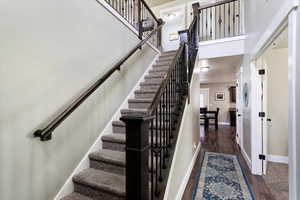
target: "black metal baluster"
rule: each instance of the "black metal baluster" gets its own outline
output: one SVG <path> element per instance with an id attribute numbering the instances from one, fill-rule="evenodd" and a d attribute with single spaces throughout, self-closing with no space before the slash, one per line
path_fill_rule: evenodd
<path id="1" fill-rule="evenodd" d="M 151 128 L 151 145 L 150 143 L 151 149 L 151 171 L 150 169 L 151 173 L 150 171 L 151 175 L 151 192 L 150 190 L 151 195 L 151 199 L 153 199 L 154 195 L 154 191 L 153 193 L 154 187 L 154 153 L 156 154 L 155 150 L 154 141 L 153 136 L 154 138 L 153 125 L 153 120 L 152 118 L 150 126 Z"/>
<path id="2" fill-rule="evenodd" d="M 204 9 L 206 10 L 206 40 L 208 40 L 208 34 L 209 36 L 208 27 L 208 9 Z"/>
<path id="3" fill-rule="evenodd" d="M 216 37 L 217 31 L 217 17 L 216 19 L 217 15 L 217 7 L 214 7 L 214 39 L 217 39 L 217 35 Z"/>
<path id="4" fill-rule="evenodd" d="M 241 33 L 241 21 L 240 8 L 240 0 L 238 0 L 238 35 L 242 34 Z"/>
<path id="5" fill-rule="evenodd" d="M 231 34 L 231 29 L 230 28 L 231 22 L 230 18 L 231 20 L 231 14 L 230 9 L 231 5 L 230 7 L 231 4 L 229 2 L 228 7 L 228 35 L 230 38 Z"/>
<path id="6" fill-rule="evenodd" d="M 224 34 L 223 36 L 225 39 L 226 35 L 226 21 L 225 8 L 225 4 L 223 4 L 223 9 L 224 13 L 223 11 L 224 23 L 223 22 L 224 30 Z"/>
<path id="7" fill-rule="evenodd" d="M 171 111 L 172 107 L 171 109 L 172 99 L 172 76 L 170 76 L 170 79 L 168 85 L 169 83 L 169 100 L 168 107 L 169 111 L 168 115 L 169 121 L 168 127 L 169 131 L 169 136 L 170 148 L 172 145 L 172 128 L 171 130 L 172 124 L 172 114 L 171 116 L 172 110 Z"/>
<path id="8" fill-rule="evenodd" d="M 213 24 L 212 19 L 212 8 L 210 8 L 210 39 L 212 39 L 212 22 Z"/>
<path id="9" fill-rule="evenodd" d="M 236 32 L 235 27 L 235 18 L 236 14 L 235 5 L 236 2 L 233 2 L 233 35 L 234 37 Z"/>

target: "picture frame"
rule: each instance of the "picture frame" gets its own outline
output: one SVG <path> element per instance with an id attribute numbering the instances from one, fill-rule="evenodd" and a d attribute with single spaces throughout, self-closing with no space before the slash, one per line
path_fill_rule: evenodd
<path id="1" fill-rule="evenodd" d="M 177 33 L 172 33 L 170 34 L 169 35 L 169 41 L 174 41 L 179 39 L 179 34 Z"/>
<path id="2" fill-rule="evenodd" d="M 225 101 L 225 92 L 216 92 L 215 95 L 215 101 Z"/>

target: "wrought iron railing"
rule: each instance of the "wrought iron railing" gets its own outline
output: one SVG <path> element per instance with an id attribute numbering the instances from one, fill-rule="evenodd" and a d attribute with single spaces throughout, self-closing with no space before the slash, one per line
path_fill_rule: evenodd
<path id="1" fill-rule="evenodd" d="M 242 21 L 241 14 L 242 7 L 241 4 L 241 0 L 226 0 L 217 3 L 211 4 L 207 6 L 200 7 L 199 12 L 200 12 L 199 25 L 200 30 L 199 31 L 199 37 L 200 41 L 203 41 L 219 39 L 230 37 L 238 36 L 243 34 L 242 26 L 243 19 Z"/>
<path id="2" fill-rule="evenodd" d="M 125 19 L 126 19 L 129 24 L 136 29 L 141 39 L 147 37 L 161 22 L 154 14 L 147 4 L 144 0 L 105 0 L 107 3 Z M 160 39 L 160 32 L 158 32 L 150 38 L 149 42 L 153 44 L 154 46 L 159 47 Z"/>
<path id="3" fill-rule="evenodd" d="M 150 200 L 162 199 L 165 190 L 177 137 L 186 100 L 188 95 L 189 85 L 192 75 L 197 54 L 198 28 L 199 19 L 198 10 L 199 4 L 194 4 L 193 6 L 197 12 L 194 15 L 194 19 L 188 30 L 179 32 L 181 41 L 180 46 L 167 72 L 165 73 L 164 78 L 157 91 L 150 106 L 145 112 L 131 113 L 122 116 L 121 120 L 125 122 L 126 126 L 126 200 L 138 199 Z"/>

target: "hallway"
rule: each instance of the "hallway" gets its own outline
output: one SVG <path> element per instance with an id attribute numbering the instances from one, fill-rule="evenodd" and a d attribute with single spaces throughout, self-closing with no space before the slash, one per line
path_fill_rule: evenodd
<path id="1" fill-rule="evenodd" d="M 234 129 L 229 126 L 220 126 L 219 130 L 215 131 L 213 127 L 211 126 L 207 134 L 204 130 L 201 126 L 201 134 L 202 132 L 201 138 L 202 146 L 196 162 L 186 188 L 182 200 L 193 200 L 193 193 L 195 189 L 197 182 L 199 170 L 201 169 L 202 163 L 204 156 L 205 152 L 211 152 L 231 154 L 237 155 L 240 161 L 242 169 L 244 170 L 244 173 L 247 178 L 248 182 L 251 187 L 256 199 L 257 200 L 274 200 L 269 189 L 268 188 L 264 180 L 261 176 L 253 176 L 250 171 L 237 145 L 233 140 L 233 133 Z"/>

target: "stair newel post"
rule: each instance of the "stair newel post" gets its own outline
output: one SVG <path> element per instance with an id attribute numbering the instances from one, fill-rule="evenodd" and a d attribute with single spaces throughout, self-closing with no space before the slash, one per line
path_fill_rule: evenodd
<path id="1" fill-rule="evenodd" d="M 138 11 L 138 27 L 139 33 L 139 37 L 142 41 L 143 32 L 143 28 L 142 13 L 142 2 L 141 0 L 137 0 L 137 5 L 138 9 L 137 13 Z"/>
<path id="2" fill-rule="evenodd" d="M 194 33 L 195 35 L 195 42 L 196 44 L 194 45 L 198 46 L 199 38 L 200 26 L 199 28 L 200 22 L 199 24 L 200 20 L 200 10 L 199 12 L 200 4 L 198 3 L 194 3 L 193 5 L 192 3 L 193 12 L 193 16 L 196 17 L 196 32 Z"/>
<path id="3" fill-rule="evenodd" d="M 126 125 L 126 200 L 141 199 L 145 200 L 149 200 L 149 147 L 150 149 L 149 140 L 149 129 L 150 123 L 153 117 L 133 115 L 120 117 L 121 119 Z"/>
<path id="4" fill-rule="evenodd" d="M 189 37 L 189 31 L 187 30 L 183 30 L 178 32 L 180 36 L 180 45 L 184 45 L 183 54 L 183 58 L 180 65 L 180 79 L 181 87 L 183 95 L 184 95 L 188 94 L 189 82 L 188 84 L 189 76 L 189 67 L 190 63 L 189 58 L 189 47 L 188 43 Z"/>
<path id="5" fill-rule="evenodd" d="M 157 45 L 159 46 L 157 46 L 160 51 L 162 51 L 162 28 L 160 28 L 157 33 Z M 156 26 L 158 26 L 164 23 L 162 19 L 160 17 L 158 20 L 158 25 Z"/>

